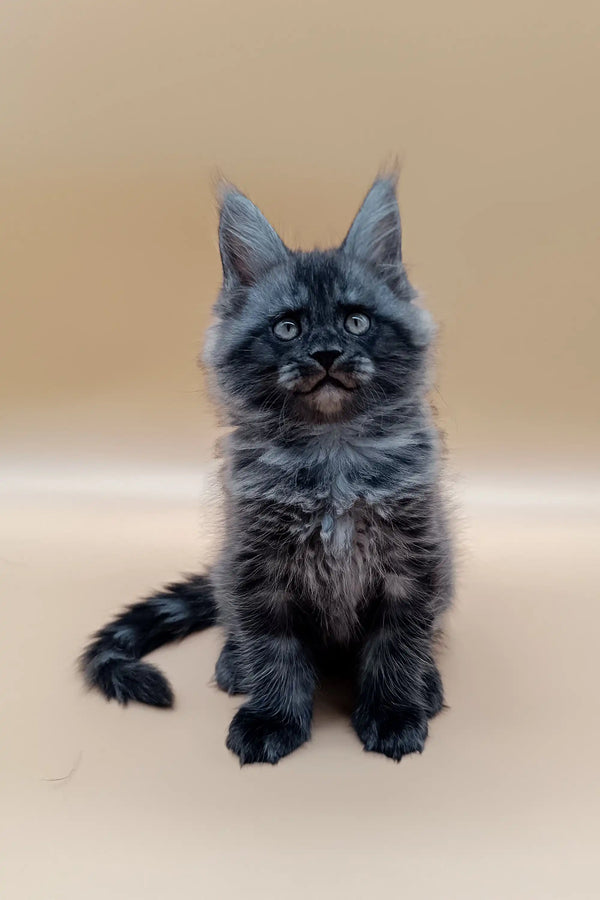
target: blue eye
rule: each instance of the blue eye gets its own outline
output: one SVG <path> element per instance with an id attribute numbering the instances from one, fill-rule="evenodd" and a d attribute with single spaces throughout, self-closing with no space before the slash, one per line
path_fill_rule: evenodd
<path id="1" fill-rule="evenodd" d="M 275 323 L 273 328 L 273 332 L 277 338 L 283 341 L 289 341 L 294 339 L 300 335 L 300 327 L 298 323 L 292 319 L 288 318 L 284 318 Z"/>
<path id="2" fill-rule="evenodd" d="M 359 312 L 353 312 L 346 317 L 344 325 L 346 330 L 353 335 L 363 335 L 370 329 L 371 323 L 370 319 L 366 314 Z"/>

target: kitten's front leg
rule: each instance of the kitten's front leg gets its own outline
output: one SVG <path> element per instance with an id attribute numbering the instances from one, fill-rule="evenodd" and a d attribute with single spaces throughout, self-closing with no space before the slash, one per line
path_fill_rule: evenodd
<path id="1" fill-rule="evenodd" d="M 367 637 L 362 651 L 359 678 L 359 700 L 352 719 L 355 728 L 367 751 L 380 752 L 398 761 L 409 753 L 422 752 L 428 732 L 428 718 L 436 713 L 441 705 L 441 681 L 431 655 L 431 627 L 408 603 L 403 604 L 384 595 L 378 614 Z"/>
<path id="2" fill-rule="evenodd" d="M 300 640 L 290 632 L 264 633 L 246 630 L 239 633 L 237 638 L 244 675 L 244 685 L 251 698 L 237 712 L 231 724 L 226 745 L 239 757 L 241 765 L 260 762 L 274 764 L 308 740 L 310 735 L 315 677 L 313 666 Z"/>

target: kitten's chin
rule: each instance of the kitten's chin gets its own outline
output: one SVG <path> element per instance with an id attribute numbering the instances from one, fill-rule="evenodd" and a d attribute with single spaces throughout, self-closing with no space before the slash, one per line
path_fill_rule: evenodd
<path id="1" fill-rule="evenodd" d="M 309 418 L 322 421 L 338 421 L 346 416 L 349 411 L 349 402 L 353 392 L 331 383 L 325 383 L 309 393 L 302 395 L 302 405 L 308 414 Z"/>

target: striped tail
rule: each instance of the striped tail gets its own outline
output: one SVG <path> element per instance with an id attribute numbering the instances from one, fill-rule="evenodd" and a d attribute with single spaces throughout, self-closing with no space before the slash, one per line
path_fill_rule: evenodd
<path id="1" fill-rule="evenodd" d="M 125 705 L 131 700 L 161 707 L 171 707 L 174 701 L 173 692 L 165 676 L 153 666 L 141 661 L 142 657 L 164 644 L 181 639 L 192 633 L 216 624 L 217 613 L 211 585 L 207 575 L 194 575 L 181 582 L 171 584 L 145 600 L 131 605 L 105 627 L 96 632 L 80 658 L 81 670 L 88 685 L 97 688 L 109 699 L 114 699 Z"/>

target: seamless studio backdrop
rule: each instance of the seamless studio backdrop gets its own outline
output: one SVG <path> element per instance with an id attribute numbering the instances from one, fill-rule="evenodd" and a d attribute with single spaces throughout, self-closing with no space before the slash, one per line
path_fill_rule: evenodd
<path id="1" fill-rule="evenodd" d="M 598 896 L 598 722 L 593 637 L 598 630 L 600 472 L 598 247 L 600 195 L 598 98 L 600 19 L 598 4 L 507 0 L 503 4 L 355 2 L 88 2 L 30 0 L 5 5 L 0 50 L 1 408 L 2 740 L 0 744 L 0 845 L 7 899 L 196 896 L 361 898 L 403 886 L 413 897 L 578 898 Z M 213 180 L 219 169 L 258 204 L 290 245 L 308 247 L 339 242 L 379 166 L 398 154 L 402 165 L 400 188 L 405 260 L 439 325 L 435 406 L 448 438 L 449 472 L 458 509 L 461 556 L 457 601 L 441 663 L 451 708 L 433 723 L 426 752 L 399 765 L 364 754 L 333 697 L 319 700 L 312 744 L 274 768 L 240 770 L 223 745 L 235 702 L 210 686 L 219 636 L 208 632 L 156 653 L 178 696 L 175 712 L 116 708 L 83 691 L 74 662 L 88 634 L 125 603 L 212 556 L 219 527 L 212 447 L 219 430 L 196 362 L 220 279 Z"/>

